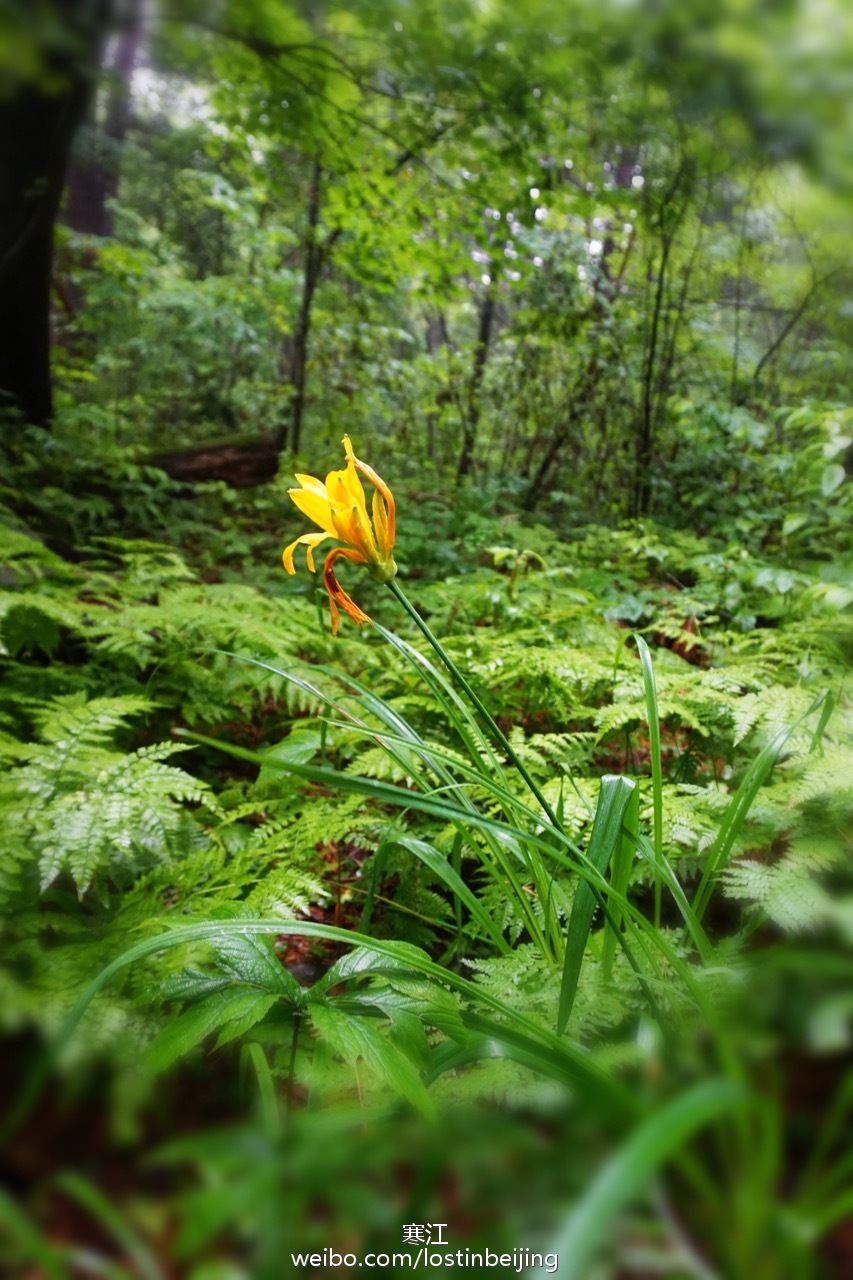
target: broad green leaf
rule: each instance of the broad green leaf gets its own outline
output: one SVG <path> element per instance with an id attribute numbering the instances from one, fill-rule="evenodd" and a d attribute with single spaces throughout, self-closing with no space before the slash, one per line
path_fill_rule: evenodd
<path id="1" fill-rule="evenodd" d="M 229 1030 L 232 1037 L 249 1029 L 263 1018 L 281 997 L 277 995 L 241 987 L 216 994 L 190 1009 L 168 1024 L 150 1046 L 146 1055 L 146 1064 L 152 1072 L 162 1071 L 184 1056 L 217 1030 L 224 1032 L 227 1039 Z"/>
<path id="2" fill-rule="evenodd" d="M 412 836 L 397 836 L 392 843 L 410 852 L 427 866 L 465 906 L 487 937 L 491 938 L 500 951 L 506 952 L 508 947 L 501 933 L 476 896 L 453 868 L 447 859 L 426 842 Z"/>
<path id="3" fill-rule="evenodd" d="M 59 1174 L 56 1179 L 58 1187 L 85 1209 L 118 1245 L 133 1263 L 134 1274 L 142 1280 L 164 1280 L 165 1274 L 155 1256 L 110 1200 L 90 1181 L 77 1173 L 69 1171 Z"/>
<path id="4" fill-rule="evenodd" d="M 821 492 L 824 497 L 828 497 L 838 489 L 844 481 L 846 477 L 846 473 L 844 467 L 836 462 L 825 467 L 822 473 L 821 480 Z"/>
<path id="5" fill-rule="evenodd" d="M 433 1118 L 435 1114 L 434 1103 L 415 1066 L 403 1052 L 392 1042 L 373 1019 L 356 1015 L 330 1002 L 325 1004 L 313 1004 L 311 1008 L 312 1023 L 322 1039 L 349 1065 L 356 1068 L 361 1061 L 426 1117 Z"/>
<path id="6" fill-rule="evenodd" d="M 587 854 L 588 862 L 602 874 L 620 848 L 626 812 L 635 789 L 635 783 L 629 779 L 607 774 L 601 781 L 601 786 Z M 596 902 L 594 891 L 587 881 L 580 881 L 576 890 L 567 934 L 557 1020 L 557 1032 L 563 1033 L 570 1017 Z"/>
<path id="7" fill-rule="evenodd" d="M 303 989 L 276 956 L 267 940 L 253 936 L 228 933 L 215 940 L 213 947 L 220 962 L 234 980 L 279 995 L 286 995 L 295 1005 L 303 1001 Z"/>
<path id="8" fill-rule="evenodd" d="M 635 1130 L 624 1144 L 607 1162 L 582 1197 L 564 1229 L 552 1243 L 550 1251 L 559 1254 L 561 1276 L 570 1280 L 587 1280 L 598 1252 L 612 1233 L 614 1221 L 622 1210 L 648 1188 L 649 1183 L 661 1166 L 685 1145 L 696 1132 L 747 1105 L 749 1096 L 742 1087 L 728 1080 L 703 1081 L 656 1111 Z M 539 1280 L 547 1274 L 543 1268 L 530 1273 Z"/>
<path id="9" fill-rule="evenodd" d="M 648 646 L 639 634 L 635 638 L 642 668 L 649 734 L 650 755 L 652 775 L 653 813 L 653 841 L 656 863 L 660 864 L 663 854 L 663 780 L 659 710 L 653 663 Z M 654 887 L 655 897 L 655 925 L 659 928 L 661 917 L 662 889 L 660 872 L 656 866 Z"/>
<path id="10" fill-rule="evenodd" d="M 630 1114 L 633 1109 L 632 1095 L 615 1079 L 607 1076 L 592 1063 L 587 1053 L 545 1029 L 539 1023 L 492 995 L 487 989 L 434 962 L 414 946 L 371 937 L 314 921 L 247 919 L 206 921 L 174 928 L 161 935 L 134 944 L 106 966 L 83 991 L 54 1038 L 32 1068 L 24 1086 L 7 1115 L 1 1130 L 4 1139 L 20 1127 L 39 1095 L 57 1055 L 77 1027 L 94 997 L 120 972 L 146 958 L 185 945 L 214 940 L 223 933 L 314 936 L 365 949 L 397 965 L 401 963 L 410 970 L 459 993 L 473 1005 L 492 1009 L 512 1031 L 527 1037 L 561 1060 L 583 1098 L 606 1117 Z M 707 1006 L 709 1022 L 714 1010 Z M 275 999 L 254 993 L 258 999 Z"/>

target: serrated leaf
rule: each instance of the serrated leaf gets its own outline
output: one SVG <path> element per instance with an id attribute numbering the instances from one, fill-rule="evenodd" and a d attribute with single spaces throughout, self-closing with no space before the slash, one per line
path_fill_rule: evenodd
<path id="1" fill-rule="evenodd" d="M 312 1022 L 319 1035 L 335 1053 L 351 1064 L 361 1061 L 391 1088 L 403 1097 L 424 1116 L 432 1119 L 436 1113 L 434 1103 L 415 1066 L 387 1036 L 366 1017 L 354 1015 L 330 1003 L 312 1005 Z"/>
<path id="2" fill-rule="evenodd" d="M 296 980 L 276 957 L 268 940 L 254 936 L 226 933 L 214 940 L 212 945 L 221 964 L 232 977 L 240 982 L 257 987 L 275 994 L 287 996 L 293 1003 L 300 1004 L 303 1000 L 303 990 Z"/>
<path id="3" fill-rule="evenodd" d="M 200 1044 L 212 1033 L 234 1023 L 237 1028 L 236 1034 L 241 1034 L 263 1019 L 280 997 L 274 994 L 238 988 L 215 994 L 184 1013 L 161 1032 L 149 1048 L 146 1057 L 146 1065 L 153 1073 L 163 1071 Z"/>

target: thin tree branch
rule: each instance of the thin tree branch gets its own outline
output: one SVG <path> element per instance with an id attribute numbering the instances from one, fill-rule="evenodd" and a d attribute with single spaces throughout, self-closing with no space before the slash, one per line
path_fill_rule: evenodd
<path id="1" fill-rule="evenodd" d="M 833 269 L 820 277 L 814 278 L 804 296 L 774 339 L 770 346 L 758 361 L 752 375 L 752 384 L 758 384 L 762 373 L 768 363 L 772 360 L 783 344 L 805 313 L 815 293 L 837 272 Z"/>

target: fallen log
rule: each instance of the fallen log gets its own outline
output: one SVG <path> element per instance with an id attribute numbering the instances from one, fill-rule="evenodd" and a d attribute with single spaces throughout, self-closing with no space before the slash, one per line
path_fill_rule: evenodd
<path id="1" fill-rule="evenodd" d="M 193 483 L 215 480 L 223 481 L 235 488 L 251 487 L 269 481 L 278 473 L 279 455 L 272 438 L 257 440 L 228 440 L 205 443 L 154 455 L 149 460 L 152 465 L 161 469 L 177 481 Z"/>

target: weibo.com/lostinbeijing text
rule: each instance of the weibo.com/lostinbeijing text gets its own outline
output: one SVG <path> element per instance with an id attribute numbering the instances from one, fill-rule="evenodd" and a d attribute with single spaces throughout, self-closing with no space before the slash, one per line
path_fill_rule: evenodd
<path id="1" fill-rule="evenodd" d="M 539 1267 L 549 1274 L 556 1273 L 559 1267 L 558 1254 L 554 1252 L 544 1253 L 524 1248 L 499 1253 L 488 1249 L 450 1248 L 438 1249 L 425 1243 L 416 1251 L 380 1251 L 368 1252 L 361 1256 L 351 1253 L 342 1253 L 330 1248 L 311 1253 L 291 1253 L 291 1259 L 295 1267 L 310 1269 L 341 1267 L 387 1270 L 397 1268 L 414 1271 L 424 1268 L 454 1267 L 461 1268 L 500 1268 L 521 1274 L 532 1267 Z"/>

